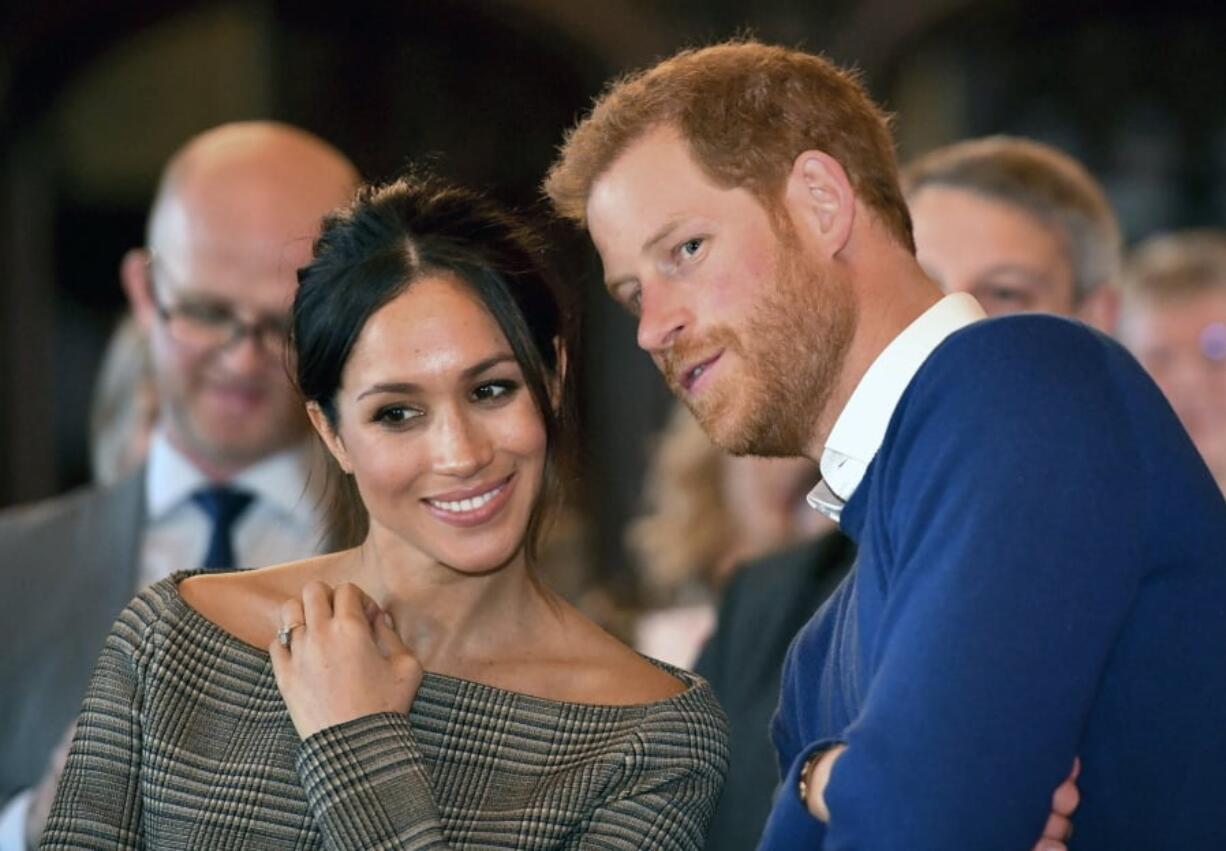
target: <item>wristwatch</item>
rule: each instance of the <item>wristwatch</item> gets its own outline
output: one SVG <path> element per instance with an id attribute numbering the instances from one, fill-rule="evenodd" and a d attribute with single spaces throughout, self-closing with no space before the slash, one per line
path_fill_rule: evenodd
<path id="1" fill-rule="evenodd" d="M 808 802 L 807 797 L 809 780 L 815 767 L 822 757 L 827 753 L 826 749 L 816 751 L 809 756 L 800 769 L 798 781 L 798 792 L 802 804 L 808 811 Z"/>

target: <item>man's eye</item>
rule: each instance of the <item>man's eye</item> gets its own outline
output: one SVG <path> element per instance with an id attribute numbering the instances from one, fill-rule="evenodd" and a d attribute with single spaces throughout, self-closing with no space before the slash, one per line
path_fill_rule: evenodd
<path id="1" fill-rule="evenodd" d="M 696 255 L 702 247 L 704 243 L 704 238 L 695 237 L 684 242 L 678 247 L 679 254 L 684 258 L 690 258 Z"/>
<path id="2" fill-rule="evenodd" d="M 188 302 L 179 305 L 178 312 L 186 318 L 199 323 L 210 325 L 225 325 L 233 322 L 233 314 L 224 306 L 202 303 L 194 303 Z"/>
<path id="3" fill-rule="evenodd" d="M 994 315 L 1007 312 L 1020 312 L 1032 309 L 1034 302 L 1034 294 L 1029 290 L 1015 287 L 995 286 L 986 286 L 981 288 L 976 292 L 976 296 L 987 312 Z"/>
<path id="4" fill-rule="evenodd" d="M 1027 294 L 1022 291 L 1008 288 L 993 288 L 988 292 L 988 297 L 994 300 L 1002 302 L 1020 302 L 1025 300 Z"/>

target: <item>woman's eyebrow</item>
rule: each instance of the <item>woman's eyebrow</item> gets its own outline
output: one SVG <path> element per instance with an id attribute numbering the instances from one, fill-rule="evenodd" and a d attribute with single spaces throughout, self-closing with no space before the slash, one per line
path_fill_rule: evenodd
<path id="1" fill-rule="evenodd" d="M 421 390 L 421 385 L 410 382 L 382 382 L 374 384 L 357 395 L 357 400 L 380 393 L 411 394 Z M 516 362 L 513 353 L 505 352 L 484 359 L 462 371 L 461 377 L 466 380 L 470 379 L 500 364 L 508 362 Z"/>

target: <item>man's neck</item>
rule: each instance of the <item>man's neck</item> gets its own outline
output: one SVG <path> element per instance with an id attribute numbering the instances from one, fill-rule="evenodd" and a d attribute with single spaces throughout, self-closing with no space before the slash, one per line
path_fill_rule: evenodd
<path id="1" fill-rule="evenodd" d="M 257 458 L 229 458 L 212 455 L 201 451 L 172 430 L 167 430 L 166 437 L 171 446 L 189 462 L 204 476 L 214 483 L 223 484 L 232 480 L 245 470 L 288 447 L 279 447 Z"/>
<path id="2" fill-rule="evenodd" d="M 890 251 L 879 257 L 866 260 L 854 273 L 857 277 L 853 279 L 858 305 L 857 325 L 840 374 L 827 404 L 818 419 L 804 454 L 818 464 L 832 430 L 853 393 L 874 361 L 901 332 L 943 297 L 939 287 L 927 277 L 910 253 Z"/>

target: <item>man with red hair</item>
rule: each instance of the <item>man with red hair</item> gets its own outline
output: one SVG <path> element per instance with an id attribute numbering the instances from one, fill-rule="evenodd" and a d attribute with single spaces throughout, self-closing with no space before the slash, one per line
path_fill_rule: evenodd
<path id="1" fill-rule="evenodd" d="M 1226 698 L 1226 570 L 1226 502 L 1157 388 L 1121 346 L 1079 324 L 1038 313 L 991 319 L 968 293 L 943 294 L 917 261 L 886 120 L 851 75 L 815 55 L 753 43 L 733 43 L 682 53 L 613 86 L 569 137 L 545 185 L 558 210 L 586 226 L 603 261 L 606 287 L 638 320 L 638 341 L 717 444 L 736 454 L 807 455 L 824 475 L 809 502 L 838 521 L 859 551 L 853 572 L 791 645 L 772 731 L 784 774 L 760 848 L 1009 848 L 1030 845 L 1048 818 L 1052 792 L 1080 754 L 1079 849 L 1217 848 L 1226 845 L 1218 798 L 1226 783 L 1226 747 L 1219 707 Z"/>

